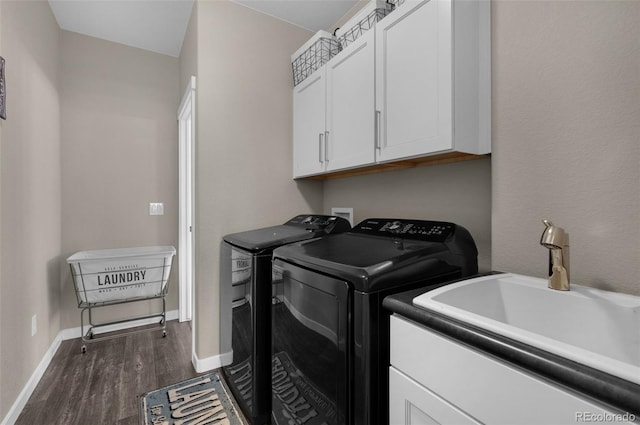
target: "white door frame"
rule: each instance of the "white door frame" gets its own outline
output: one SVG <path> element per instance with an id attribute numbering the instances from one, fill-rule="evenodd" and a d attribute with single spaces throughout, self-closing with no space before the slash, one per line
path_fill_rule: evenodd
<path id="1" fill-rule="evenodd" d="M 194 160 L 196 107 L 195 99 L 196 77 L 192 75 L 178 110 L 179 152 L 179 252 L 179 322 L 190 321 L 194 316 L 194 294 L 195 272 L 194 261 L 195 255 L 194 232 L 194 197 L 195 189 L 194 172 L 195 164 Z"/>

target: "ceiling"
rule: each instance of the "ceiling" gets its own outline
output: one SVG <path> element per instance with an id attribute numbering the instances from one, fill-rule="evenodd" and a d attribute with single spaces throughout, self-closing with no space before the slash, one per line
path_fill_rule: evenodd
<path id="1" fill-rule="evenodd" d="M 58 23 L 62 29 L 176 57 L 179 56 L 194 0 L 48 0 Z M 314 32 L 321 29 L 328 29 L 356 4 L 358 0 L 233 0 L 235 2 Z"/>

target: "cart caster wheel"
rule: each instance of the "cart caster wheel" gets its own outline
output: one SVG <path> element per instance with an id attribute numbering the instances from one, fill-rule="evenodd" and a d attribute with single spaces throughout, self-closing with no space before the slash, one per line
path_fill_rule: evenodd
<path id="1" fill-rule="evenodd" d="M 87 352 L 87 348 L 84 344 L 81 348 L 82 355 L 83 354 Z"/>
<path id="2" fill-rule="evenodd" d="M 165 331 L 162 332 L 162 337 L 165 338 L 166 338 L 167 334 L 167 332 Z"/>

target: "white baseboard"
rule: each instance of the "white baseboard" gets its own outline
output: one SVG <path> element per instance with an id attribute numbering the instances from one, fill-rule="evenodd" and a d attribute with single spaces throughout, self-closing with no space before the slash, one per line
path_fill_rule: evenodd
<path id="1" fill-rule="evenodd" d="M 194 351 L 192 354 L 192 363 L 197 373 L 200 373 L 215 369 L 231 364 L 233 359 L 233 352 L 229 352 L 201 359 L 200 360 Z"/>
<path id="2" fill-rule="evenodd" d="M 15 423 L 34 390 L 45 372 L 62 341 L 61 334 L 63 332 L 59 332 L 58 334 L 33 373 L 20 393 L 7 414 L 0 424 L 3 425 L 11 425 Z"/>
<path id="3" fill-rule="evenodd" d="M 58 349 L 62 341 L 81 337 L 81 327 L 65 329 L 60 331 L 45 354 L 7 414 L 0 424 L 1 425 L 11 425 L 15 423 L 36 387 L 45 372 Z M 153 318 L 149 319 L 144 319 L 103 327 L 100 333 L 122 330 L 138 326 L 156 323 L 158 319 Z M 166 320 L 177 320 L 179 315 L 178 310 L 166 311 Z"/>

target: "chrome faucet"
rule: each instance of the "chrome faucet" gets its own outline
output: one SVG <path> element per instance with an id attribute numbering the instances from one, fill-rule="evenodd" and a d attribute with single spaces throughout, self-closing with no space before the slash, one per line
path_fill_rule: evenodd
<path id="1" fill-rule="evenodd" d="M 548 287 L 552 289 L 566 291 L 570 290 L 569 275 L 569 235 L 561 228 L 556 226 L 551 222 L 547 220 L 542 220 L 546 227 L 541 237 L 540 244 L 550 250 L 549 257 L 549 282 Z"/>

